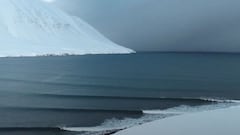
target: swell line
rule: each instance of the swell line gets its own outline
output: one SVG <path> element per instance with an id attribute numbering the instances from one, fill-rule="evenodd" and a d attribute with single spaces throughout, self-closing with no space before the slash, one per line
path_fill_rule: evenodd
<path id="1" fill-rule="evenodd" d="M 44 107 L 15 107 L 3 106 L 5 107 L 1 107 L 1 109 L 8 110 L 18 110 L 27 111 L 25 110 L 30 111 L 48 111 L 65 112 L 88 112 L 105 113 L 120 113 L 137 114 L 143 114 L 143 111 L 141 110 L 124 110 L 118 109 L 120 110 L 116 109 L 95 109 L 79 108 L 56 108 L 50 107 L 52 108 Z"/>
<path id="2" fill-rule="evenodd" d="M 92 95 L 75 95 L 61 94 L 43 93 L 32 93 L 32 96 L 48 97 L 57 98 L 79 98 L 96 99 L 124 99 L 141 100 L 157 100 L 161 101 L 162 100 L 167 101 L 165 100 L 174 101 L 180 101 L 199 102 L 209 102 L 213 103 L 224 102 L 234 102 L 238 100 L 235 100 L 222 99 L 214 98 L 205 98 L 201 97 L 197 98 L 185 97 L 151 97 L 147 97 L 135 96 L 137 97 L 129 96 L 114 96 Z"/>
<path id="3" fill-rule="evenodd" d="M 60 132 L 61 131 L 65 131 L 60 127 L 0 127 L 0 131 L 56 131 Z"/>

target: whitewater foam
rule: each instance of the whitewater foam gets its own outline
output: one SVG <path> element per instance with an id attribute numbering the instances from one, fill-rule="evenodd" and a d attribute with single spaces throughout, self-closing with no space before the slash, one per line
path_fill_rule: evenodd
<path id="1" fill-rule="evenodd" d="M 93 127 L 62 127 L 61 129 L 66 131 L 79 132 L 94 132 L 103 133 L 111 131 L 112 132 L 121 130 L 129 128 L 136 125 L 140 125 L 144 123 L 153 121 L 157 119 L 165 118 L 166 117 L 171 115 L 144 115 L 140 118 L 132 118 L 116 119 L 116 118 L 105 120 L 106 121 L 99 126 Z"/>
<path id="2" fill-rule="evenodd" d="M 198 106 L 194 106 L 180 105 L 180 106 L 167 109 L 163 110 L 143 110 L 143 113 L 148 114 L 179 114 L 177 115 L 181 114 L 197 112 L 206 111 L 214 110 L 223 108 L 227 108 L 232 106 L 239 105 L 240 103 L 240 101 L 238 100 L 225 100 L 210 98 L 199 98 L 202 100 L 206 101 L 213 102 L 213 104 L 204 105 Z M 214 103 L 215 101 L 217 103 Z"/>
<path id="3" fill-rule="evenodd" d="M 203 99 L 205 100 L 217 102 L 215 101 L 219 102 L 217 103 L 207 105 L 195 106 L 189 106 L 183 105 L 163 110 L 143 110 L 143 116 L 139 118 L 132 118 L 118 119 L 114 119 L 116 118 L 106 120 L 106 121 L 99 126 L 93 127 L 63 127 L 62 129 L 67 131 L 80 132 L 93 132 L 99 134 L 105 133 L 108 132 L 114 132 L 129 128 L 134 126 L 139 125 L 161 119 L 173 116 L 180 115 L 188 113 L 192 113 L 199 112 L 214 110 L 218 109 L 227 108 L 239 105 L 240 102 L 237 100 L 228 100 L 210 99 Z"/>

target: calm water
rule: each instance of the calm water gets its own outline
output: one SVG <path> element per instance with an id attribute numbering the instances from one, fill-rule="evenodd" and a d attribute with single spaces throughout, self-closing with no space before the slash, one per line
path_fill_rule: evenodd
<path id="1" fill-rule="evenodd" d="M 204 98 L 240 99 L 240 55 L 236 54 L 230 54 L 172 53 L 138 53 L 127 55 L 97 55 L 75 56 L 53 57 L 12 58 L 0 58 L 0 134 L 13 135 L 76 135 L 76 133 L 59 131 L 56 127 L 81 127 L 96 126 L 110 119 L 119 119 L 130 118 L 137 119 L 143 116 L 142 110 L 157 109 L 164 109 L 182 105 L 188 105 L 193 106 L 213 103 L 201 99 Z"/>

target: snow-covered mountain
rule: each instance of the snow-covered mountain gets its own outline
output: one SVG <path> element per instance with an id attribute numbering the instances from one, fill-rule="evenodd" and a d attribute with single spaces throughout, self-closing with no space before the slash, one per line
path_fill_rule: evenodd
<path id="1" fill-rule="evenodd" d="M 0 0 L 0 56 L 29 56 L 42 55 L 53 54 L 57 55 L 66 54 L 97 54 L 120 53 L 129 53 L 134 52 L 133 50 L 120 46 L 107 39 L 96 30 L 88 24 L 79 18 L 71 16 L 60 10 L 45 3 L 40 0 Z"/>

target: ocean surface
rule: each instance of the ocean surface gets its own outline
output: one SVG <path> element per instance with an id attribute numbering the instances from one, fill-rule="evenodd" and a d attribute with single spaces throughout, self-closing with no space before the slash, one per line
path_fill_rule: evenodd
<path id="1" fill-rule="evenodd" d="M 173 115 L 169 113 L 154 113 L 154 110 L 197 111 L 203 109 L 219 108 L 231 105 L 230 100 L 240 100 L 240 54 L 208 53 L 135 53 L 137 54 L 117 55 L 94 55 L 72 56 L 21 57 L 17 58 L 0 58 L 0 135 L 83 135 L 110 133 L 114 131 Z M 78 127 L 77 132 L 73 127 Z"/>

